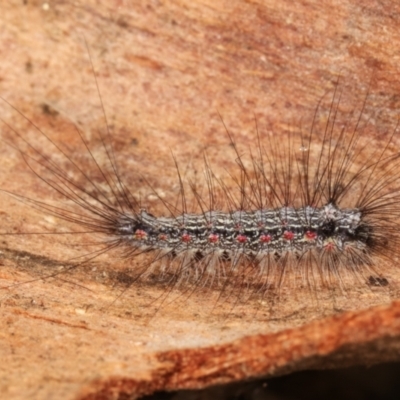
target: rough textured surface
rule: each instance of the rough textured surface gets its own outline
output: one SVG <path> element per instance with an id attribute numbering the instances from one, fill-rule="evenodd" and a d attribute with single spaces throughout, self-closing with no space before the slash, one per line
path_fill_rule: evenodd
<path id="1" fill-rule="evenodd" d="M 333 88 L 339 74 L 343 77 L 343 111 L 349 111 L 370 91 L 366 111 L 371 117 L 367 139 L 379 141 L 381 131 L 395 127 L 399 106 L 400 8 L 395 3 L 378 1 L 286 1 L 249 2 L 235 1 L 125 2 L 121 1 L 43 2 L 2 1 L 1 8 L 0 49 L 0 94 L 79 158 L 82 145 L 76 134 L 74 122 L 91 138 L 95 155 L 101 159 L 100 143 L 96 143 L 95 132 L 106 128 L 85 43 L 85 39 L 94 63 L 119 165 L 128 185 L 137 189 L 156 212 L 158 206 L 142 176 L 163 195 L 176 197 L 179 190 L 170 150 L 184 166 L 201 162 L 201 151 L 206 149 L 211 163 L 222 170 L 235 164 L 219 113 L 239 144 L 245 145 L 255 132 L 254 115 L 260 128 L 281 132 L 299 124 L 307 129 L 319 99 Z M 345 298 L 329 293 L 313 305 L 289 299 L 276 315 L 266 304 L 222 304 L 214 309 L 219 294 L 183 293 L 173 302 L 162 287 L 135 286 L 124 292 L 124 263 L 110 255 L 54 279 L 37 279 L 71 265 L 70 258 L 86 253 L 90 237 L 78 241 L 67 235 L 2 237 L 0 372 L 1 391 L 8 398 L 118 399 L 164 389 L 197 387 L 255 376 L 281 374 L 304 368 L 322 368 L 399 359 L 400 305 L 396 302 L 385 306 L 323 318 L 336 310 L 361 309 L 398 297 L 398 275 L 392 270 L 389 290 L 382 293 L 358 287 Z M 57 204 L 59 197 L 31 176 L 19 154 L 2 144 L 0 187 Z M 0 200 L 3 232 L 65 232 L 71 228 L 3 194 Z M 2 119 L 46 150 L 48 145 L 21 116 L 3 102 L 0 113 Z"/>
<path id="2" fill-rule="evenodd" d="M 81 398 L 85 399 L 100 398 L 111 398 L 114 391 L 119 390 L 123 393 L 130 393 L 133 387 L 140 393 L 147 393 L 158 389 L 191 388 L 209 384 L 222 383 L 252 377 L 281 374 L 303 369 L 344 367 L 356 363 L 369 364 L 379 358 L 382 362 L 387 361 L 398 360 L 400 347 L 399 340 L 400 325 L 399 321 L 400 303 L 396 302 L 390 307 L 335 317 L 305 325 L 295 330 L 288 330 L 270 335 L 258 335 L 237 340 L 229 344 L 210 348 L 181 351 L 171 351 L 157 354 L 161 367 L 150 382 L 145 382 L 115 377 L 104 382 L 98 381 L 92 394 L 83 394 Z"/>

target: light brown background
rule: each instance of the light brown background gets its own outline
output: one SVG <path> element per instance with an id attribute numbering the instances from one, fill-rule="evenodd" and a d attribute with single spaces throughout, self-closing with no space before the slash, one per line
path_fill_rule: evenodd
<path id="1" fill-rule="evenodd" d="M 85 42 L 92 57 L 121 170 L 128 185 L 139 190 L 151 209 L 157 210 L 157 203 L 139 176 L 145 175 L 164 196 L 176 196 L 179 188 L 171 159 L 171 149 L 184 166 L 198 165 L 204 149 L 217 168 L 230 168 L 234 163 L 219 113 L 239 144 L 246 144 L 255 131 L 254 115 L 262 128 L 280 132 L 309 122 L 321 97 L 332 90 L 340 74 L 344 94 L 341 106 L 347 112 L 370 92 L 366 112 L 373 116 L 369 133 L 374 140 L 379 140 L 379 133 L 396 125 L 399 107 L 400 7 L 393 2 L 371 1 L 94 1 L 77 2 L 1 1 L 0 44 L 0 94 L 36 124 L 67 145 L 72 153 L 79 154 L 82 144 L 77 140 L 73 124 L 78 124 L 93 141 L 96 156 L 102 157 L 94 132 L 106 129 Z M 112 288 L 112 271 L 123 267 L 110 256 L 65 278 L 37 280 L 38 274 L 50 274 L 82 250 L 72 236 L 3 236 L 2 287 L 35 279 L 31 282 L 1 290 L 0 389 L 6 398 L 116 398 L 128 393 L 148 393 L 158 389 L 193 387 L 259 375 L 282 373 L 307 367 L 320 367 L 398 359 L 399 305 L 346 314 L 316 322 L 310 320 L 333 312 L 332 301 L 307 308 L 289 301 L 279 318 L 271 318 L 269 307 L 227 306 L 213 311 L 216 295 L 192 294 L 154 313 L 159 304 L 153 301 L 165 290 L 155 287 L 133 287 L 115 302 L 122 287 Z M 57 196 L 33 179 L 17 152 L 2 144 L 0 187 L 25 195 L 57 202 Z M 11 198 L 1 195 L 2 232 L 62 231 L 69 228 Z M 360 308 L 395 297 L 396 287 L 387 295 L 376 296 L 356 290 L 349 299 L 342 299 L 341 308 Z M 1 118 L 32 140 L 35 130 L 10 107 L 2 103 Z M 41 147 L 51 152 L 43 140 Z"/>

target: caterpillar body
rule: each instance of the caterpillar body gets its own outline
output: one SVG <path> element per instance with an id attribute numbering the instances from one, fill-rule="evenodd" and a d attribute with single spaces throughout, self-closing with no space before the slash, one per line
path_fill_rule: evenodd
<path id="1" fill-rule="evenodd" d="M 167 285 L 167 296 L 174 287 L 187 293 L 206 288 L 236 299 L 267 298 L 272 302 L 288 289 L 305 288 L 314 294 L 324 289 L 345 291 L 356 282 L 364 286 L 384 288 L 388 282 L 383 273 L 386 265 L 393 265 L 399 254 L 400 231 L 397 226 L 400 215 L 400 153 L 396 149 L 397 129 L 382 135 L 376 143 L 364 136 L 363 108 L 354 122 L 338 123 L 339 98 L 336 89 L 330 105 L 328 119 L 323 125 L 316 123 L 318 108 L 308 133 L 298 131 L 277 135 L 270 132 L 254 135 L 255 149 L 243 152 L 228 131 L 226 135 L 236 156 L 237 173 L 229 172 L 225 178 L 216 173 L 205 155 L 203 167 L 204 178 L 202 184 L 197 180 L 185 179 L 175 160 L 179 185 L 179 200 L 166 200 L 148 184 L 165 211 L 152 215 L 133 188 L 127 188 L 119 171 L 110 136 L 99 134 L 108 165 L 101 166 L 78 128 L 78 135 L 90 158 L 93 170 L 102 177 L 103 184 L 99 184 L 82 165 L 39 129 L 37 131 L 66 163 L 63 167 L 53 157 L 26 140 L 23 135 L 5 122 L 3 138 L 19 151 L 29 168 L 70 204 L 65 206 L 48 204 L 43 200 L 32 199 L 13 193 L 18 198 L 51 215 L 79 226 L 85 234 L 102 235 L 95 245 L 100 247 L 77 264 L 81 267 L 98 255 L 111 250 L 117 251 L 127 264 L 136 263 L 130 270 L 129 286 L 145 281 L 160 282 Z M 68 170 L 73 170 L 78 178 L 71 177 Z M 14 144 L 16 136 L 20 144 Z"/>

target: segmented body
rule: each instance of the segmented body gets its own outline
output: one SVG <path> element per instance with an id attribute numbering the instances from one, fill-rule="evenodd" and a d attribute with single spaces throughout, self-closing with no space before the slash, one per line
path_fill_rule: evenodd
<path id="1" fill-rule="evenodd" d="M 203 214 L 185 214 L 175 217 L 156 217 L 143 210 L 136 216 L 125 216 L 121 218 L 116 233 L 119 238 L 123 238 L 127 245 L 150 250 L 165 249 L 171 250 L 176 254 L 189 250 L 197 251 L 197 256 L 205 256 L 211 253 L 220 252 L 229 256 L 231 252 L 255 256 L 265 253 L 270 253 L 279 256 L 289 251 L 296 252 L 300 254 L 310 249 L 345 251 L 348 246 L 359 249 L 365 248 L 368 237 L 368 230 L 362 222 L 362 212 L 356 209 L 348 209 L 342 210 L 330 203 L 322 207 L 315 208 L 310 206 L 297 209 L 289 207 L 251 211 L 224 212 L 210 211 Z"/>

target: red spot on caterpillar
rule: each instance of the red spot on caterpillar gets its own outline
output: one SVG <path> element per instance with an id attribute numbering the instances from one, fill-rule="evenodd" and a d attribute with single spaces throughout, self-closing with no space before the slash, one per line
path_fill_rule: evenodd
<path id="1" fill-rule="evenodd" d="M 261 235 L 259 241 L 262 243 L 269 243 L 271 240 L 272 239 L 270 235 Z"/>
<path id="2" fill-rule="evenodd" d="M 236 240 L 240 243 L 246 243 L 247 241 L 247 237 L 245 235 L 239 234 L 236 238 Z"/>
<path id="3" fill-rule="evenodd" d="M 160 234 L 158 237 L 159 240 L 164 241 L 168 239 L 166 238 L 168 238 L 166 234 Z"/>
<path id="4" fill-rule="evenodd" d="M 208 241 L 211 243 L 217 243 L 219 240 L 219 235 L 215 234 L 210 234 L 208 238 Z"/>
<path id="5" fill-rule="evenodd" d="M 335 248 L 336 247 L 334 243 L 333 242 L 329 242 L 324 246 L 325 250 L 329 251 L 333 251 Z"/>
<path id="6" fill-rule="evenodd" d="M 317 237 L 318 236 L 317 233 L 310 231 L 306 231 L 305 236 L 306 239 L 309 240 L 315 240 Z"/>
<path id="7" fill-rule="evenodd" d="M 186 233 L 185 233 L 183 234 L 182 234 L 181 238 L 182 242 L 183 242 L 187 243 L 191 241 L 192 238 L 191 235 L 190 235 Z"/>
<path id="8" fill-rule="evenodd" d="M 148 234 L 144 231 L 143 230 L 137 229 L 134 234 L 134 238 L 138 240 L 142 240 L 146 239 L 147 235 Z"/>
<path id="9" fill-rule="evenodd" d="M 285 231 L 283 235 L 283 238 L 290 241 L 294 239 L 294 235 L 295 236 L 293 232 L 289 231 Z"/>

